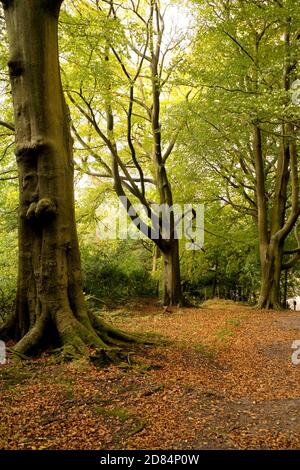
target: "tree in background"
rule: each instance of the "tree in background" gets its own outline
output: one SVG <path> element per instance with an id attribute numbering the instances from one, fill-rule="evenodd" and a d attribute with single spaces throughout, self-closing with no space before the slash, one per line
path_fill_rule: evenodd
<path id="1" fill-rule="evenodd" d="M 168 37 L 165 33 L 166 28 L 163 8 L 158 0 L 139 2 L 124 2 L 102 1 L 81 10 L 82 1 L 77 2 L 77 11 L 68 13 L 66 21 L 74 27 L 69 29 L 70 38 L 76 45 L 77 24 L 84 25 L 81 30 L 90 48 L 78 55 L 78 48 L 74 46 L 74 55 L 68 58 L 66 69 L 73 64 L 75 76 L 68 75 L 68 94 L 73 114 L 73 129 L 76 140 L 88 156 L 81 159 L 81 166 L 90 176 L 113 179 L 115 193 L 126 201 L 125 208 L 133 221 L 139 219 L 139 229 L 150 238 L 152 220 L 159 235 L 153 240 L 162 254 L 163 264 L 163 304 L 176 305 L 182 301 L 180 276 L 179 245 L 176 235 L 176 226 L 173 212 L 170 213 L 170 235 L 166 239 L 162 233 L 160 214 L 156 212 L 154 202 L 171 208 L 174 200 L 170 179 L 171 172 L 167 165 L 182 126 L 177 114 L 172 122 L 174 112 L 186 98 L 186 88 L 174 90 L 176 73 L 182 60 L 185 37 L 181 34 Z M 141 214 L 132 209 L 136 200 L 146 208 L 147 220 L 143 223 Z M 80 67 L 84 70 L 90 69 L 88 74 L 76 76 Z M 100 29 L 101 19 L 106 22 L 106 29 Z"/>
<path id="2" fill-rule="evenodd" d="M 208 4 L 199 1 L 199 39 L 195 51 L 196 59 L 189 72 L 199 92 L 198 103 L 193 104 L 189 126 L 192 144 L 198 155 L 202 172 L 215 173 L 218 177 L 218 184 L 215 188 L 215 197 L 243 214 L 252 216 L 257 227 L 261 270 L 261 284 L 258 308 L 280 308 L 280 281 L 281 271 L 293 267 L 300 257 L 299 245 L 290 250 L 285 250 L 285 243 L 296 225 L 299 215 L 298 146 L 299 132 L 299 107 L 292 102 L 292 86 L 296 77 L 299 57 L 299 10 L 293 1 L 273 2 L 238 1 L 226 2 L 216 0 Z M 209 35 L 206 41 L 201 41 L 205 30 Z M 288 260 L 285 255 L 292 255 Z"/>

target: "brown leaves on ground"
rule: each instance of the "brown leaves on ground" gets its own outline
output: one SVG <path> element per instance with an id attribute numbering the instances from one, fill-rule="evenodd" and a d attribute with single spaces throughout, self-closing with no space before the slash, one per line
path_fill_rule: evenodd
<path id="1" fill-rule="evenodd" d="M 71 364 L 56 364 L 51 356 L 24 363 L 10 363 L 0 368 L 0 393 L 1 397 L 0 448 L 11 449 L 287 449 L 300 447 L 300 383 L 299 378 L 300 366 L 293 365 L 291 359 L 293 341 L 300 338 L 300 312 L 270 312 L 254 310 L 242 305 L 220 301 L 209 303 L 202 308 L 173 309 L 164 313 L 162 308 L 144 303 L 125 308 L 112 316 L 115 325 L 129 331 L 155 333 L 171 341 L 166 346 L 144 347 L 129 352 L 128 361 L 119 367 L 114 366 L 100 370 L 82 360 Z"/>

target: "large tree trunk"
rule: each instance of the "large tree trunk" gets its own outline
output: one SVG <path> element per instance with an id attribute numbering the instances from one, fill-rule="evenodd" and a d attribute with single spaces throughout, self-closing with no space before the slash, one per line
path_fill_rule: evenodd
<path id="1" fill-rule="evenodd" d="M 181 305 L 183 300 L 182 297 L 181 281 L 180 276 L 179 246 L 178 240 L 176 239 L 172 241 L 171 240 L 169 249 L 162 253 L 163 261 L 163 305 L 168 306 Z"/>
<path id="2" fill-rule="evenodd" d="M 87 352 L 87 346 L 105 350 L 109 349 L 102 339 L 108 340 L 112 337 L 126 340 L 126 336 L 112 330 L 95 319 L 90 318 L 85 305 L 82 287 L 80 257 L 75 222 L 74 205 L 72 141 L 70 134 L 68 113 L 62 90 L 58 59 L 57 26 L 61 0 L 3 0 L 10 48 L 9 68 L 14 107 L 16 138 L 16 153 L 19 176 L 19 264 L 16 309 L 14 314 L 0 330 L 0 338 L 17 338 L 16 353 L 28 354 L 44 343 L 60 342 L 67 356 Z"/>
<path id="3" fill-rule="evenodd" d="M 275 241 L 271 241 L 269 245 L 263 250 L 261 250 L 261 287 L 260 294 L 257 306 L 258 308 L 275 309 L 281 309 L 280 294 L 280 283 L 282 259 L 282 247 Z"/>

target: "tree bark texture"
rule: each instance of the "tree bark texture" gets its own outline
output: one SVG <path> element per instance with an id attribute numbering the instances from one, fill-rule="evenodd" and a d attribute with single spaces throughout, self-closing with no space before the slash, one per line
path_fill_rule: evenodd
<path id="1" fill-rule="evenodd" d="M 7 0 L 3 2 L 9 42 L 10 56 L 8 63 L 14 107 L 16 156 L 19 176 L 19 262 L 17 295 L 15 312 L 0 330 L 0 337 L 4 339 L 11 338 L 18 340 L 14 350 L 18 353 L 29 354 L 45 343 L 60 343 L 66 356 L 85 353 L 89 347 L 105 350 L 110 349 L 104 340 L 131 340 L 130 336 L 114 330 L 95 318 L 90 316 L 86 309 L 82 287 L 80 256 L 75 221 L 74 204 L 72 143 L 68 111 L 62 89 L 58 56 L 58 17 L 62 0 Z"/>

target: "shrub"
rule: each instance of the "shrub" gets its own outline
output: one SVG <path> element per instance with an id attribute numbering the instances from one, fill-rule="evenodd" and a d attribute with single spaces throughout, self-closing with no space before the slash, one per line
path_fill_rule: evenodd
<path id="1" fill-rule="evenodd" d="M 113 243 L 105 242 L 90 244 L 92 243 L 85 244 L 81 247 L 83 271 L 84 287 L 85 293 L 101 301 L 113 300 L 118 302 L 130 297 L 147 296 L 154 295 L 156 290 L 156 284 L 144 263 L 144 250 L 136 246 L 136 242 L 132 241 L 126 241 Z"/>

